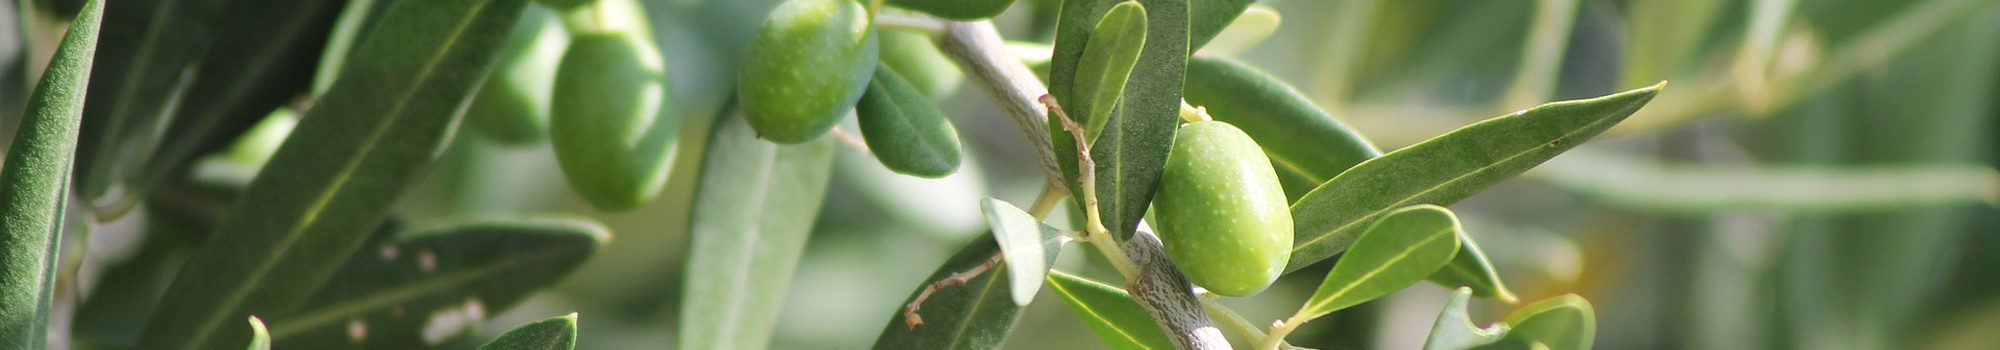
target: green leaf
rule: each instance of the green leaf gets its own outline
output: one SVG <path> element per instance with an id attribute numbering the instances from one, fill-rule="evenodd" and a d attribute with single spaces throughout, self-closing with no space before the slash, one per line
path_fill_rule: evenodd
<path id="1" fill-rule="evenodd" d="M 249 350 L 270 350 L 270 337 L 264 324 L 257 316 L 249 316 L 248 321 L 251 327 L 252 332 L 252 336 L 250 344 L 247 348 Z"/>
<path id="2" fill-rule="evenodd" d="M 133 160 L 139 167 L 127 175 L 125 191 L 110 198 L 95 198 L 99 221 L 107 221 L 121 216 L 156 191 L 189 170 L 196 159 L 205 153 L 225 146 L 275 108 L 291 103 L 309 88 L 319 54 L 343 6 L 337 0 L 301 0 L 297 1 L 247 1 L 231 7 L 220 19 L 218 36 L 211 51 L 219 53 L 206 56 L 195 69 L 201 73 L 193 78 L 171 114 L 172 118 L 162 134 L 173 136 L 160 139 L 150 156 Z M 415 63 L 417 57 L 431 57 L 412 52 L 397 58 Z M 319 107 L 332 102 L 333 96 L 324 96 L 313 103 Z M 392 103 L 370 108 L 389 109 Z M 415 75 L 415 69 L 410 69 L 401 75 Z M 438 37 L 446 33 L 426 33 Z"/>
<path id="3" fill-rule="evenodd" d="M 137 251 L 124 260 L 111 264 L 102 271 L 87 297 L 77 307 L 72 324 L 72 340 L 78 347 L 120 349 L 133 349 L 146 320 L 135 315 L 150 315 L 160 296 L 171 282 L 173 275 L 198 247 L 198 231 L 205 229 L 173 211 L 199 207 L 194 205 L 148 205 L 147 219 Z"/>
<path id="4" fill-rule="evenodd" d="M 1253 4 L 1244 10 L 1222 30 L 1209 43 L 1215 45 L 1199 46 L 1199 53 L 1205 53 L 1224 56 L 1231 56 L 1246 50 L 1268 38 L 1277 31 L 1281 23 L 1281 18 L 1278 12 L 1268 6 Z"/>
<path id="5" fill-rule="evenodd" d="M 992 229 L 992 234 L 1010 267 L 1009 272 L 1012 299 L 1018 305 L 1027 306 L 1039 290 L 1044 279 L 1066 240 L 1061 230 L 1041 223 L 1028 213 L 1009 203 L 989 197 L 981 202 L 983 211 Z"/>
<path id="6" fill-rule="evenodd" d="M 884 166 L 898 173 L 927 178 L 940 178 L 955 172 L 961 164 L 961 150 L 957 133 L 943 113 L 927 98 L 900 75 L 886 65 L 878 65 L 870 82 L 855 109 L 860 130 L 869 149 Z"/>
<path id="7" fill-rule="evenodd" d="M 218 13 L 224 8 L 223 0 L 123 0 L 105 10 L 106 21 L 97 50 L 102 53 L 92 68 L 92 81 L 88 90 L 81 140 L 77 146 L 75 177 L 81 198 L 93 199 L 105 194 L 134 161 L 143 161 L 157 127 L 176 98 L 184 92 L 186 78 L 216 38 Z"/>
<path id="8" fill-rule="evenodd" d="M 360 250 L 347 260 L 339 272 L 298 310 L 269 316 L 275 338 L 307 348 L 336 347 L 357 345 L 368 348 L 407 348 L 424 347 L 426 322 L 445 314 L 470 316 L 467 322 L 477 322 L 486 315 L 497 315 L 525 299 L 534 291 L 554 284 L 586 261 L 609 240 L 609 233 L 597 223 L 580 219 L 534 218 L 472 221 L 444 225 Z M 358 326 L 365 330 L 363 339 L 350 339 L 350 329 Z M 467 310 L 477 308 L 476 315 Z"/>
<path id="9" fill-rule="evenodd" d="M 833 158 L 833 137 L 826 136 L 798 145 L 782 145 L 758 139 L 739 112 L 720 119 L 710 137 L 694 201 L 681 314 L 679 349 L 760 349 L 766 347 L 773 334 L 783 299 L 824 199 Z"/>
<path id="10" fill-rule="evenodd" d="M 1780 210 L 1796 212 L 1879 210 L 1925 205 L 1985 202 L 1990 205 L 2000 205 L 2000 173 L 1990 166 L 1940 164 L 1850 167 L 1796 165 L 1728 167 L 1663 162 L 1613 152 L 1577 150 L 1526 175 L 1531 178 L 1620 207 L 1657 212 L 1691 214 L 1741 210 Z"/>
<path id="11" fill-rule="evenodd" d="M 457 123 L 464 101 L 488 71 L 509 27 L 525 6 L 526 0 L 442 0 L 397 3 L 374 29 L 379 36 L 398 38 L 363 42 L 333 88 L 307 114 L 201 248 L 168 289 L 141 338 L 140 348 L 179 350 L 241 347 L 243 329 L 223 325 L 231 318 L 291 310 L 312 295 L 368 237 L 364 233 L 385 219 L 397 198 L 428 171 Z"/>
<path id="12" fill-rule="evenodd" d="M 1113 349 L 1124 350 L 1171 350 L 1175 348 L 1144 308 L 1131 298 L 1127 292 L 1121 289 L 1060 271 L 1053 271 L 1047 277 L 1048 283 L 1074 314 L 1088 326 L 1103 341 Z"/>
<path id="13" fill-rule="evenodd" d="M 1380 155 L 1378 150 L 1355 131 L 1312 103 L 1311 99 L 1276 77 L 1232 59 L 1203 54 L 1194 57 L 1188 64 L 1185 97 L 1191 105 L 1205 108 L 1215 120 L 1227 122 L 1241 129 L 1262 147 L 1277 172 L 1288 198 L 1294 201 L 1354 165 Z"/>
<path id="14" fill-rule="evenodd" d="M 57 255 L 69 191 L 72 162 L 96 45 L 104 6 L 103 0 L 88 1 L 71 23 L 30 97 L 0 171 L 0 235 L 0 348 L 37 349 L 45 347 Z"/>
<path id="15" fill-rule="evenodd" d="M 1392 210 L 1419 203 L 1450 205 L 1496 183 L 1527 170 L 1589 139 L 1639 110 L 1663 88 L 1662 84 L 1598 98 L 1552 103 L 1483 121 L 1355 165 L 1292 204 L 1295 227 L 1294 248 L 1286 271 L 1295 271 L 1346 250 L 1365 226 Z"/>
<path id="16" fill-rule="evenodd" d="M 1390 213 L 1367 230 L 1336 264 L 1297 315 L 1310 319 L 1374 299 L 1409 286 L 1437 272 L 1448 263 L 1459 248 L 1460 223 L 1447 208 L 1426 204 L 1402 208 Z"/>
<path id="17" fill-rule="evenodd" d="M 1594 310 L 1588 301 L 1573 293 L 1533 303 L 1514 312 L 1506 322 L 1512 327 L 1502 341 L 1479 349 L 1527 349 L 1541 345 L 1552 350 L 1590 350 L 1594 342 L 1596 327 Z"/>
<path id="18" fill-rule="evenodd" d="M 513 28 L 506 47 L 502 49 L 502 57 L 467 109 L 467 127 L 487 139 L 514 146 L 529 146 L 543 143 L 549 136 L 549 110 L 559 64 L 572 39 L 557 20 L 554 12 L 538 6 L 531 6 Z M 664 120 L 679 122 L 677 118 Z"/>
<path id="19" fill-rule="evenodd" d="M 1114 109 L 1121 100 L 1128 80 L 1145 44 L 1146 32 L 1146 9 L 1138 2 L 1129 0 L 1118 4 L 1108 11 L 1096 24 L 1078 64 L 1077 78 L 1074 82 L 1077 99 L 1068 102 L 1075 112 L 1070 115 L 1080 118 L 1079 122 L 1086 124 L 1085 141 L 1095 141 L 1102 132 Z"/>
<path id="20" fill-rule="evenodd" d="M 1190 0 L 1189 31 L 1189 53 L 1199 49 L 1216 37 L 1256 0 Z"/>
<path id="21" fill-rule="evenodd" d="M 949 20 L 964 21 L 973 21 L 995 17 L 1003 13 L 1015 0 L 890 0 L 886 2 L 890 5 L 918 11 Z"/>
<path id="22" fill-rule="evenodd" d="M 1467 306 L 1473 293 L 1471 288 L 1459 287 L 1445 305 L 1434 323 L 1422 350 L 1466 350 L 1500 341 L 1507 334 L 1509 327 L 1498 323 L 1482 328 L 1473 323 L 1468 313 Z"/>
<path id="23" fill-rule="evenodd" d="M 1096 167 L 1096 187 L 1103 226 L 1121 236 L 1129 236 L 1151 202 L 1179 117 L 1183 74 L 1188 56 L 1189 0 L 1140 0 L 1146 11 L 1147 32 L 1144 48 L 1125 87 L 1124 97 L 1091 148 Z M 1076 88 L 1083 53 L 1096 25 L 1116 3 L 1106 0 L 1064 1 L 1057 23 L 1056 43 L 1053 50 L 1050 80 L 1050 93 L 1060 101 L 1077 101 L 1084 92 Z M 1058 123 L 1052 122 L 1048 126 L 1058 164 L 1072 193 L 1079 193 L 1075 140 Z M 1080 207 L 1082 196 L 1071 196 Z"/>
<path id="24" fill-rule="evenodd" d="M 565 316 L 555 317 L 527 324 L 510 330 L 477 349 L 481 350 L 573 350 L 577 336 L 577 314 L 572 313 Z"/>
<path id="25" fill-rule="evenodd" d="M 1459 232 L 1460 248 L 1451 261 L 1436 273 L 1426 279 L 1447 288 L 1470 287 L 1474 290 L 1476 296 L 1497 299 L 1512 303 L 1519 301 L 1504 284 L 1493 267 L 1491 262 L 1468 234 Z"/>
<path id="26" fill-rule="evenodd" d="M 978 237 L 959 250 L 919 285 L 893 314 L 872 348 L 878 350 L 921 349 L 959 350 L 964 349 L 999 349 L 1019 315 L 1022 307 L 1010 301 L 1007 291 L 1009 269 L 1004 262 L 995 263 L 980 273 L 966 279 L 962 284 L 946 285 L 929 293 L 925 293 L 934 283 L 977 268 L 992 261 L 1000 252 L 995 240 Z M 906 308 L 920 296 L 927 296 L 915 311 Z M 920 322 L 913 324 L 905 312 L 912 312 L 920 317 Z"/>
<path id="27" fill-rule="evenodd" d="M 347 0 L 330 31 L 313 76 L 308 96 L 315 97 L 323 96 L 337 78 L 341 68 L 352 55 L 354 46 L 358 44 L 389 7 L 401 0 Z"/>

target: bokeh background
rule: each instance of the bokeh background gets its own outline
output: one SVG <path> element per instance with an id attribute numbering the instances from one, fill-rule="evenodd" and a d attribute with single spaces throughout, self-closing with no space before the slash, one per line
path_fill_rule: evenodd
<path id="1" fill-rule="evenodd" d="M 1523 301 L 1575 292 L 1590 299 L 1599 314 L 1598 349 L 2000 349 L 2000 178 L 1993 171 L 2000 159 L 2000 0 L 1267 0 L 1257 3 L 1283 17 L 1275 33 L 1260 42 L 1230 43 L 1224 53 L 1279 75 L 1387 151 L 1475 122 L 1548 101 L 1596 96 L 1671 80 L 1665 92 L 1622 126 L 1543 166 L 1453 207 Z M 546 315 L 581 312 L 582 349 L 655 349 L 673 344 L 696 156 L 711 119 L 726 109 L 739 55 L 774 0 L 647 0 L 646 4 L 683 113 L 683 148 L 666 196 L 645 208 L 623 213 L 597 213 L 568 189 L 547 145 L 512 148 L 462 132 L 437 171 L 398 206 L 398 218 L 416 223 L 462 216 L 564 213 L 596 217 L 614 231 L 614 242 L 564 283 L 489 322 L 488 333 Z M 840 148 L 829 195 L 787 297 L 773 349 L 865 349 L 902 301 L 952 250 L 984 230 L 977 201 L 988 196 L 1028 204 L 1042 185 L 1031 150 L 976 88 L 964 85 L 940 99 L 966 142 L 966 164 L 956 175 L 933 181 L 890 173 L 858 149 Z M 1290 339 L 1302 346 L 1356 349 L 1418 349 L 1449 291 L 1422 284 L 1309 325 Z M 1009 349 L 1092 349 L 1103 345 L 1048 292 L 1025 311 L 1007 344 Z M 30 20 L 0 27 L 0 63 L 7 67 L 0 101 L 10 127 L 50 39 L 23 36 L 44 23 Z M 145 220 L 171 220 L 177 211 L 214 210 L 214 203 L 176 203 L 94 229 L 83 274 L 127 258 Z M 1254 320 L 1276 320 L 1307 298 L 1321 273 L 1291 275 L 1260 296 L 1226 301 Z M 1052 35 L 1056 0 L 1021 0 L 996 22 L 1010 40 L 1046 42 Z M 258 154 L 283 135 L 283 119 L 264 138 L 207 160 L 196 177 L 223 184 L 247 180 Z M 1109 279 L 1087 249 L 1063 253 L 1057 268 Z M 1478 299 L 1474 320 L 1496 321 L 1516 306 Z M 3 17 L 29 19 L 9 0 Z"/>

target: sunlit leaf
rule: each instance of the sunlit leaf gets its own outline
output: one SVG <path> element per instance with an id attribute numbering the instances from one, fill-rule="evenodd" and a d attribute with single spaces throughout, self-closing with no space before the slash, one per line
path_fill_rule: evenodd
<path id="1" fill-rule="evenodd" d="M 1435 273 L 1446 265 L 1459 248 L 1459 222 L 1448 209 L 1433 205 L 1417 205 L 1393 211 L 1370 227 L 1355 244 L 1336 264 L 1297 315 L 1310 319 L 1374 299 L 1409 286 Z"/>
<path id="2" fill-rule="evenodd" d="M 1483 328 L 1478 326 L 1471 320 L 1467 307 L 1473 293 L 1470 288 L 1459 287 L 1447 302 L 1434 323 L 1422 350 L 1465 350 L 1499 341 L 1506 335 L 1509 329 L 1506 325 L 1497 323 Z"/>
<path id="3" fill-rule="evenodd" d="M 1174 346 L 1153 320 L 1149 313 L 1122 289 L 1059 271 L 1054 271 L 1047 276 L 1050 286 L 1076 316 L 1086 324 L 1101 340 L 1114 349 L 1125 350 L 1174 350 Z"/>
<path id="4" fill-rule="evenodd" d="M 1145 9 L 1147 28 L 1144 48 L 1127 82 L 1122 101 L 1091 148 L 1096 167 L 1096 190 L 1104 227 L 1123 237 L 1131 233 L 1151 202 L 1179 117 L 1183 76 L 1189 51 L 1189 0 L 1139 0 Z M 1050 92 L 1059 101 L 1075 101 L 1085 92 L 1077 89 L 1075 82 L 1080 78 L 1082 57 L 1096 25 L 1117 2 L 1107 0 L 1064 1 L 1057 25 L 1056 40 L 1051 59 Z M 1078 193 L 1077 145 L 1060 123 L 1048 123 L 1057 163 L 1073 193 Z M 1081 204 L 1080 196 L 1071 196 Z"/>
<path id="5" fill-rule="evenodd" d="M 1017 305 L 1026 306 L 1037 292 L 1066 239 L 1060 230 L 1041 223 L 1028 213 L 1004 201 L 989 198 L 982 201 L 982 207 L 997 243 L 1009 265 L 1011 295 Z"/>

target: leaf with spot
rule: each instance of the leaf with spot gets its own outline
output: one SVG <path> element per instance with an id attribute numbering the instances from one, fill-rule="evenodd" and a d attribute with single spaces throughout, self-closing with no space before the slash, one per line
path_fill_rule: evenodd
<path id="1" fill-rule="evenodd" d="M 1469 288 L 1459 287 L 1447 302 L 1434 323 L 1422 350 L 1464 350 L 1500 341 L 1507 333 L 1509 329 L 1505 324 L 1496 324 L 1481 328 L 1472 322 L 1467 310 L 1467 306 L 1474 292 Z"/>
<path id="2" fill-rule="evenodd" d="M 940 178 L 955 172 L 961 164 L 961 149 L 957 133 L 943 112 L 898 73 L 885 64 L 877 66 L 873 77 L 855 108 L 856 117 L 864 140 L 872 154 L 886 167 L 898 173 L 927 178 Z"/>
<path id="3" fill-rule="evenodd" d="M 401 2 L 390 8 L 374 29 L 374 35 L 398 40 L 373 40 L 362 43 L 335 84 L 302 119 L 201 248 L 176 277 L 140 338 L 141 349 L 182 350 L 241 347 L 247 330 L 226 325 L 242 316 L 292 311 L 319 289 L 368 238 L 364 233 L 384 220 L 402 193 L 425 176 L 450 137 L 466 99 L 489 70 L 509 28 L 525 7 L 526 0 L 440 0 Z"/>
<path id="4" fill-rule="evenodd" d="M 1459 222 L 1449 210 L 1435 205 L 1418 205 L 1396 210 L 1375 223 L 1335 265 L 1309 300 L 1294 317 L 1311 319 L 1383 296 L 1411 285 L 1437 272 L 1449 262 L 1459 249 Z"/>
<path id="5" fill-rule="evenodd" d="M 1122 237 L 1132 233 L 1151 202 L 1179 119 L 1184 72 L 1189 52 L 1189 0 L 1139 0 L 1145 11 L 1146 33 L 1143 48 L 1128 80 L 1122 98 L 1091 147 L 1091 157 L 1095 161 L 1096 189 L 1103 226 Z M 1118 2 L 1106 0 L 1076 0 L 1063 2 L 1051 59 L 1050 92 L 1059 102 L 1076 101 L 1087 92 L 1079 89 L 1077 82 L 1083 78 L 1083 55 L 1097 25 Z M 1072 193 L 1078 193 L 1080 185 L 1076 180 L 1079 175 L 1075 141 L 1059 123 L 1051 122 L 1048 127 L 1057 162 Z M 1082 204 L 1081 196 L 1072 196 L 1078 206 Z"/>
<path id="6" fill-rule="evenodd" d="M 1185 97 L 1190 105 L 1205 108 L 1211 117 L 1238 127 L 1251 137 L 1269 157 L 1289 200 L 1296 200 L 1356 164 L 1380 155 L 1378 149 L 1355 131 L 1315 105 L 1311 99 L 1280 79 L 1236 60 L 1199 53 L 1188 64 Z"/>
<path id="7" fill-rule="evenodd" d="M 1450 205 L 1571 149 L 1626 118 L 1650 101 L 1665 85 L 1661 84 L 1593 99 L 1555 102 L 1477 123 L 1355 165 L 1297 200 L 1291 207 L 1295 224 L 1295 239 L 1287 271 L 1295 271 L 1348 249 L 1367 226 L 1393 210 L 1416 204 Z"/>
<path id="8" fill-rule="evenodd" d="M 1122 289 L 1059 271 L 1054 271 L 1047 276 L 1048 283 L 1074 314 L 1089 327 L 1098 338 L 1115 350 L 1171 350 L 1175 348 L 1144 308 L 1135 301 Z"/>
<path id="9" fill-rule="evenodd" d="M 1035 293 L 1039 291 L 1042 282 L 1067 239 L 1059 229 L 1041 223 L 1028 213 L 1009 203 L 989 197 L 981 202 L 987 220 L 992 229 L 992 233 L 1010 267 L 1010 294 L 1017 305 L 1025 306 L 1031 302 Z"/>
<path id="10" fill-rule="evenodd" d="M 70 184 L 71 168 L 88 84 L 105 0 L 88 1 L 72 21 L 30 97 L 0 171 L 0 242 L 0 348 L 19 349 L 38 349 L 46 346 L 57 262 L 57 251 L 63 230 Z"/>
<path id="11" fill-rule="evenodd" d="M 210 51 L 219 53 L 208 55 L 193 68 L 200 73 L 187 82 L 186 94 L 177 101 L 163 135 L 149 156 L 129 160 L 135 168 L 125 176 L 125 192 L 99 200 L 99 220 L 108 220 L 121 216 L 137 204 L 188 171 L 202 154 L 227 146 L 274 109 L 292 102 L 307 91 L 329 34 L 343 9 L 343 2 L 338 0 L 299 0 L 295 1 L 245 1 L 226 7 L 217 19 L 217 36 Z M 396 105 L 387 96 L 371 95 L 382 98 L 374 108 L 382 111 Z M 431 55 L 410 52 L 399 59 L 413 63 Z M 334 101 L 335 96 L 324 96 L 313 103 L 320 108 Z M 426 45 L 420 39 L 385 45 L 409 46 Z M 407 80 L 418 75 L 415 69 L 408 69 L 397 80 Z M 456 70 L 485 70 L 485 64 L 455 67 Z M 451 31 L 443 31 L 426 36 L 445 36 Z M 432 41 L 432 49 L 448 46 Z M 367 49 L 358 46 L 356 56 Z M 388 83 L 377 81 L 362 84 Z"/>
<path id="12" fill-rule="evenodd" d="M 491 341 L 479 347 L 478 350 L 569 350 L 574 348 L 577 335 L 577 314 L 573 313 L 565 316 L 555 317 L 527 324 L 510 330 Z"/>
<path id="13" fill-rule="evenodd" d="M 598 224 L 584 219 L 535 218 L 473 221 L 443 225 L 358 250 L 323 288 L 298 310 L 270 316 L 274 337 L 294 348 L 342 348 L 350 344 L 368 348 L 424 348 L 424 330 L 443 316 L 458 316 L 469 325 L 507 310 L 538 290 L 552 285 L 580 266 L 607 243 L 610 234 Z M 357 325 L 363 329 L 364 339 L 350 339 L 349 331 Z"/>
<path id="14" fill-rule="evenodd" d="M 1493 298 L 1512 303 L 1519 301 L 1504 284 L 1488 258 L 1468 234 L 1460 231 L 1459 236 L 1461 248 L 1446 266 L 1426 279 L 1432 282 L 1448 288 L 1454 288 L 1463 286 L 1472 288 L 1476 296 L 1487 298 Z"/>
<path id="15" fill-rule="evenodd" d="M 1511 329 L 1503 339 L 1496 343 L 1478 348 L 1492 350 L 1541 348 L 1552 350 L 1590 350 L 1594 343 L 1596 326 L 1594 309 L 1588 301 L 1574 294 L 1567 294 L 1539 301 L 1517 310 L 1507 318 L 1507 322 Z"/>
<path id="16" fill-rule="evenodd" d="M 1005 262 L 996 263 L 977 275 L 971 276 L 961 284 L 944 286 L 929 293 L 924 293 L 934 283 L 974 269 L 993 260 L 1000 251 L 995 240 L 976 236 L 972 241 L 949 258 L 916 288 L 892 314 L 872 348 L 876 350 L 927 349 L 953 350 L 996 349 L 1003 343 L 1020 314 L 1021 306 L 1011 301 L 1008 290 L 1010 270 Z M 905 312 L 914 312 L 921 322 L 913 325 Z M 907 308 L 921 296 L 925 297 L 914 311 Z"/>
<path id="17" fill-rule="evenodd" d="M 784 297 L 825 196 L 833 161 L 833 136 L 823 136 L 801 144 L 783 145 L 758 139 L 744 117 L 738 112 L 718 120 L 706 149 L 689 230 L 689 251 L 682 303 L 679 349 L 759 349 L 767 347 L 776 326 Z"/>

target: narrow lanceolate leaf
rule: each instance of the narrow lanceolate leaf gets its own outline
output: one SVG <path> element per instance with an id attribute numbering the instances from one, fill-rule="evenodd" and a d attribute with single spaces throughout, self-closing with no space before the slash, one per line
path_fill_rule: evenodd
<path id="1" fill-rule="evenodd" d="M 1145 9 L 1147 28 L 1142 52 L 1125 86 L 1123 97 L 1091 147 L 1099 206 L 1104 226 L 1122 237 L 1131 235 L 1152 200 L 1179 117 L 1183 77 L 1189 50 L 1189 0 L 1139 0 Z M 1060 101 L 1077 101 L 1085 92 L 1078 89 L 1075 82 L 1083 77 L 1080 64 L 1095 26 L 1117 2 L 1108 0 L 1065 1 L 1057 25 L 1056 41 L 1051 58 L 1050 91 Z M 1072 193 L 1079 193 L 1078 173 L 1075 141 L 1060 124 L 1052 121 L 1048 125 L 1057 162 Z M 1081 205 L 1081 196 L 1071 196 Z"/>
<path id="2" fill-rule="evenodd" d="M 977 237 L 949 258 L 916 288 L 900 307 L 895 309 L 873 347 L 874 350 L 929 349 L 951 350 L 998 349 L 1018 317 L 1022 307 L 1010 301 L 1008 290 L 1009 269 L 1004 261 L 995 262 L 995 255 L 1001 253 L 994 240 Z M 980 272 L 968 277 L 962 284 L 938 283 L 960 273 Z"/>
<path id="3" fill-rule="evenodd" d="M 1295 202 L 1291 208 L 1295 223 L 1294 248 L 1286 271 L 1294 271 L 1347 250 L 1364 227 L 1391 211 L 1413 204 L 1425 203 L 1449 205 L 1533 167 L 1589 139 L 1627 117 L 1651 100 L 1664 86 L 1665 82 L 1654 86 L 1591 99 L 1551 103 L 1473 124 L 1446 134 L 1355 165 Z"/>
<path id="4" fill-rule="evenodd" d="M 184 80 L 216 37 L 215 24 L 225 0 L 137 0 L 119 2 L 105 10 L 106 24 L 98 48 L 102 54 L 93 67 L 85 116 L 75 169 L 78 191 L 82 198 L 93 199 L 105 193 L 134 160 L 142 160 L 171 101 L 181 94 Z"/>
<path id="5" fill-rule="evenodd" d="M 339 71 L 353 51 L 354 46 L 358 44 L 389 6 L 401 0 L 347 0 L 330 31 L 313 77 L 307 96 L 316 97 L 323 95 L 338 77 Z"/>
<path id="6" fill-rule="evenodd" d="M 248 319 L 252 333 L 250 345 L 245 349 L 250 350 L 271 350 L 270 344 L 271 340 L 265 325 L 257 316 L 250 316 Z"/>
<path id="7" fill-rule="evenodd" d="M 500 314 L 538 290 L 556 282 L 582 264 L 608 241 L 609 233 L 598 224 L 585 220 L 541 218 L 480 221 L 451 224 L 410 234 L 401 239 L 374 244 L 354 253 L 333 278 L 298 310 L 269 316 L 274 336 L 290 348 L 424 348 L 427 323 L 445 314 L 466 317 L 469 325 L 487 316 Z M 363 338 L 352 338 L 354 328 L 362 329 Z"/>
<path id="8" fill-rule="evenodd" d="M 1459 222 L 1448 209 L 1433 205 L 1418 205 L 1400 209 L 1390 213 L 1367 230 L 1349 251 L 1336 264 L 1309 300 L 1294 317 L 1313 318 L 1371 300 L 1404 288 L 1434 274 L 1450 261 L 1459 248 Z"/>
<path id="9" fill-rule="evenodd" d="M 1256 0 L 1192 0 L 1191 5 L 1189 19 L 1190 24 L 1189 45 L 1189 52 L 1199 49 L 1212 40 L 1227 27 Z"/>
<path id="10" fill-rule="evenodd" d="M 86 3 L 73 21 L 30 96 L 20 124 L 0 169 L 0 271 L 0 348 L 21 349 L 45 348 L 58 245 L 67 203 L 70 173 L 85 96 L 104 6 L 103 0 L 93 0 Z"/>
<path id="11" fill-rule="evenodd" d="M 244 1 L 222 11 L 212 55 L 208 55 L 194 68 L 200 73 L 186 86 L 186 93 L 177 103 L 163 137 L 148 156 L 133 160 L 139 167 L 129 172 L 125 192 L 99 201 L 99 220 L 109 220 L 120 216 L 186 170 L 202 154 L 225 146 L 277 107 L 290 103 L 307 91 L 324 43 L 343 7 L 340 0 L 298 0 L 294 1 Z M 413 62 L 429 56 L 412 53 L 399 59 Z M 333 101 L 328 97 L 314 102 L 317 107 Z M 393 103 L 385 103 L 376 108 L 392 108 Z"/>
<path id="12" fill-rule="evenodd" d="M 1260 43 L 1276 32 L 1281 22 L 1281 17 L 1278 12 L 1268 6 L 1260 5 L 1252 5 L 1243 11 L 1210 42 L 1215 45 L 1198 46 L 1199 53 L 1203 53 L 1225 56 L 1232 56 Z"/>
<path id="13" fill-rule="evenodd" d="M 682 305 L 679 348 L 692 350 L 711 349 L 765 349 L 774 331 L 786 291 L 824 198 L 832 163 L 833 138 L 828 136 L 796 145 L 782 145 L 758 139 L 741 114 L 732 114 L 718 121 L 706 150 L 690 225 L 690 246 Z"/>
<path id="14" fill-rule="evenodd" d="M 1138 1 L 1125 1 L 1113 7 L 1098 21 L 1083 51 L 1074 85 L 1076 99 L 1067 102 L 1072 110 L 1071 115 L 1086 125 L 1086 141 L 1095 141 L 1101 134 L 1115 107 L 1121 100 L 1128 80 L 1144 46 L 1146 35 L 1146 10 Z"/>
<path id="15" fill-rule="evenodd" d="M 1778 210 L 1796 212 L 1822 212 L 1901 208 L 1935 204 L 1984 203 L 2000 206 L 2000 173 L 1990 166 L 1970 164 L 1947 164 L 1847 167 L 1813 166 L 1767 166 L 1735 167 L 1669 163 L 1606 151 L 1576 150 L 1529 173 L 1527 177 L 1620 207 L 1668 213 L 1699 214 L 1721 211 L 1748 210 Z"/>
<path id="16" fill-rule="evenodd" d="M 943 113 L 927 98 L 899 74 L 885 65 L 878 65 L 868 86 L 855 108 L 862 135 L 871 152 L 886 167 L 898 173 L 927 178 L 940 178 L 955 172 L 961 163 L 961 149 L 957 133 Z"/>
<path id="17" fill-rule="evenodd" d="M 463 102 L 486 74 L 507 31 L 524 7 L 526 0 L 441 0 L 397 3 L 374 29 L 376 34 L 399 39 L 363 42 L 331 91 L 308 112 L 200 250 L 179 273 L 141 336 L 140 348 L 170 350 L 240 348 L 246 331 L 227 323 L 250 314 L 271 314 L 292 310 L 312 295 L 368 237 L 364 233 L 382 221 L 401 194 L 430 170 L 459 117 Z"/>
<path id="18" fill-rule="evenodd" d="M 1482 328 L 1473 323 L 1466 307 L 1474 293 L 1470 288 L 1460 287 L 1447 302 L 1436 320 L 1422 350 L 1466 350 L 1500 341 L 1510 328 L 1503 324 L 1495 324 Z"/>
<path id="19" fill-rule="evenodd" d="M 1519 301 L 1504 284 L 1493 267 L 1491 262 L 1469 235 L 1461 231 L 1458 238 L 1461 242 L 1459 250 L 1447 265 L 1427 278 L 1434 283 L 1450 288 L 1461 287 L 1471 287 L 1475 295 L 1484 298 L 1493 298 L 1512 303 Z"/>
<path id="20" fill-rule="evenodd" d="M 1596 328 L 1594 310 L 1588 301 L 1574 294 L 1565 295 L 1536 302 L 1518 310 L 1508 317 L 1507 322 L 1511 329 L 1501 341 L 1478 349 L 1529 349 L 1541 344 L 1551 350 L 1590 350 L 1594 342 Z"/>
<path id="21" fill-rule="evenodd" d="M 1122 289 L 1059 271 L 1054 271 L 1047 276 L 1048 283 L 1074 314 L 1089 327 L 1103 341 L 1113 349 L 1124 350 L 1171 350 L 1175 348 L 1144 308 L 1135 301 Z"/>
<path id="22" fill-rule="evenodd" d="M 1277 172 L 1289 200 L 1296 200 L 1353 165 L 1380 155 L 1377 149 L 1356 132 L 1317 106 L 1307 97 L 1282 80 L 1235 60 L 1203 54 L 1190 59 L 1184 96 L 1191 105 L 1206 108 L 1210 116 L 1240 128 L 1261 146 Z"/>
<path id="23" fill-rule="evenodd" d="M 574 348 L 577 335 L 577 314 L 573 313 L 568 315 L 546 319 L 514 328 L 478 348 L 478 350 L 569 350 Z"/>
<path id="24" fill-rule="evenodd" d="M 1018 305 L 1025 306 L 1032 300 L 1066 240 L 1061 230 L 1041 223 L 1028 213 L 1009 203 L 997 199 L 987 198 L 980 203 L 992 230 L 993 235 L 1010 267 L 1009 272 L 1012 299 Z"/>
<path id="25" fill-rule="evenodd" d="M 974 21 L 994 17 L 1005 11 L 1015 0 L 888 0 L 888 4 L 899 7 L 915 10 L 946 19 L 962 21 Z"/>

